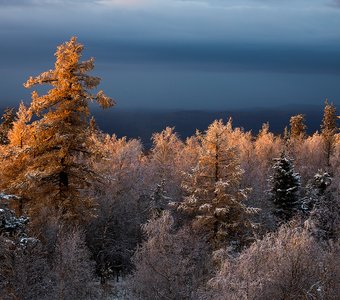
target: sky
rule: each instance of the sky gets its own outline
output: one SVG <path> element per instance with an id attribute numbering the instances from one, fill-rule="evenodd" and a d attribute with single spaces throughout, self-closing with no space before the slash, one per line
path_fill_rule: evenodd
<path id="1" fill-rule="evenodd" d="M 211 110 L 278 107 L 289 105 L 321 105 L 326 97 L 338 105 L 340 101 L 340 0 L 95 0 L 0 0 L 0 72 L 1 106 L 15 105 L 22 100 L 29 104 L 31 90 L 26 90 L 22 84 L 30 77 L 53 68 L 55 48 L 75 35 L 85 46 L 83 58 L 95 57 L 96 67 L 93 74 L 103 78 L 100 88 L 117 101 L 117 108 L 128 109 L 207 109 Z"/>

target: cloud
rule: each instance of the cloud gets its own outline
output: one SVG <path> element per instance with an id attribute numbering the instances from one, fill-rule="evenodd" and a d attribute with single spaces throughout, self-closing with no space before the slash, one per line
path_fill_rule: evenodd
<path id="1" fill-rule="evenodd" d="M 121 5 L 126 6 L 139 5 L 144 4 L 148 2 L 150 2 L 150 0 L 101 0 L 97 1 L 103 4 Z"/>
<path id="2" fill-rule="evenodd" d="M 333 5 L 337 7 L 340 7 L 340 0 L 333 0 Z"/>
<path id="3" fill-rule="evenodd" d="M 0 40 L 10 39 L 27 44 L 28 49 L 41 41 L 52 43 L 52 48 L 57 44 L 73 35 L 77 35 L 81 39 L 94 43 L 102 41 L 103 50 L 112 41 L 142 42 L 156 45 L 165 42 L 176 44 L 190 42 L 204 44 L 247 44 L 308 45 L 329 44 L 335 41 L 339 44 L 340 24 L 340 11 L 331 8 L 303 10 L 298 10 L 294 6 L 293 1 L 284 2 L 285 7 L 276 8 L 270 7 L 254 7 L 242 8 L 236 3 L 249 3 L 278 2 L 273 0 L 203 0 L 210 3 L 227 3 L 234 6 L 225 9 L 215 6 L 196 5 L 189 1 L 169 0 L 58 0 L 9 0 L 17 5 L 31 3 L 45 3 L 45 6 L 20 8 L 15 8 L 15 12 L 4 9 L 0 9 Z M 315 3 L 315 0 L 295 0 L 306 3 Z M 72 3 L 66 10 L 61 4 Z M 3 4 L 10 1 L 0 0 Z M 52 2 L 59 5 L 49 6 Z M 317 0 L 321 3 L 328 0 Z"/>
<path id="4" fill-rule="evenodd" d="M 278 0 L 172 0 L 174 1 L 192 3 L 204 3 L 212 5 L 225 6 L 235 6 L 240 5 L 240 6 L 244 5 L 251 6 L 258 6 L 259 4 L 276 5 L 288 5 L 292 7 L 299 5 L 299 3 L 303 3 L 305 5 L 308 3 L 322 3 L 323 0 L 322 1 L 318 0 L 309 0 L 307 3 L 306 0 L 284 0 L 286 1 Z"/>
<path id="5" fill-rule="evenodd" d="M 73 4 L 90 3 L 97 3 L 100 1 L 98 0 L 0 0 L 0 6 L 39 6 L 58 5 Z"/>
<path id="6" fill-rule="evenodd" d="M 340 62 L 337 58 L 340 51 L 340 45 L 333 44 L 329 44 L 321 46 L 315 44 L 305 45 L 285 44 L 287 45 L 269 43 L 265 44 L 230 43 L 196 42 L 168 43 L 166 42 L 116 42 L 106 43 L 101 46 L 97 45 L 101 50 L 96 55 L 100 61 L 110 64 L 144 65 L 155 66 L 160 66 L 165 68 L 186 69 L 192 70 L 229 72 L 232 71 L 240 72 L 249 71 L 264 71 L 284 73 L 317 74 L 335 74 L 340 75 Z"/>
<path id="7" fill-rule="evenodd" d="M 243 96 L 253 99 L 257 90 L 256 77 L 265 78 L 257 84 L 262 87 L 260 98 L 266 89 L 272 91 L 271 97 L 282 92 L 282 99 L 288 94 L 284 91 L 292 89 L 290 85 L 280 85 L 288 78 L 299 78 L 299 80 L 291 80 L 297 92 L 304 90 L 313 92 L 320 99 L 327 91 L 326 86 L 340 94 L 338 86 L 340 67 L 338 55 L 340 51 L 340 10 L 330 6 L 331 0 L 136 0 L 0 0 L 0 76 L 4 79 L 1 88 L 4 98 L 15 99 L 22 89 L 22 84 L 29 75 L 34 75 L 53 67 L 55 47 L 76 34 L 85 47 L 84 58 L 94 56 L 96 60 L 96 72 L 105 79 L 114 96 L 139 100 L 139 96 L 151 102 L 164 97 L 182 99 L 188 96 L 197 97 L 223 94 L 228 82 L 235 82 L 229 88 L 235 87 L 234 96 L 248 89 L 253 83 L 253 92 Z M 320 78 L 320 86 L 315 79 L 310 87 L 302 80 L 306 77 Z M 280 78 L 286 79 L 277 81 L 278 92 L 268 83 L 273 77 Z M 218 92 L 214 91 L 216 81 L 220 82 Z M 116 94 L 116 87 L 121 87 L 121 94 Z M 211 86 L 204 91 L 205 83 Z M 339 6 L 340 0 L 333 2 Z"/>

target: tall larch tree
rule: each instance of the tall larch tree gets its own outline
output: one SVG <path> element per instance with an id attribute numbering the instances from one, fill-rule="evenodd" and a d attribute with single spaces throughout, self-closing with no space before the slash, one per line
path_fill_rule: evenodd
<path id="1" fill-rule="evenodd" d="M 150 153 L 149 170 L 149 177 L 152 181 L 152 183 L 155 187 L 160 184 L 164 179 L 164 187 L 170 197 L 179 198 L 181 193 L 179 188 L 181 180 L 181 171 L 182 165 L 180 160 L 184 145 L 173 128 L 167 127 L 162 132 L 153 134 L 152 136 L 153 146 Z"/>
<path id="2" fill-rule="evenodd" d="M 263 124 L 261 129 L 258 134 L 254 143 L 255 150 L 255 154 L 257 159 L 258 166 L 262 172 L 266 172 L 271 163 L 272 159 L 278 155 L 279 155 L 280 151 L 282 147 L 281 142 L 269 129 L 269 122 Z"/>
<path id="3" fill-rule="evenodd" d="M 87 218 L 92 212 L 93 202 L 89 188 L 94 175 L 85 162 L 86 158 L 90 153 L 87 143 L 87 129 L 89 121 L 89 102 L 97 102 L 101 107 L 106 108 L 113 106 L 115 102 L 101 91 L 94 95 L 90 91 L 98 86 L 100 78 L 86 74 L 94 68 L 94 58 L 84 61 L 80 61 L 84 46 L 77 42 L 77 37 L 72 37 L 69 41 L 59 46 L 55 54 L 56 60 L 54 69 L 43 73 L 35 77 L 30 77 L 24 85 L 28 89 L 34 86 L 47 84 L 53 86 L 46 95 L 39 95 L 36 91 L 32 91 L 32 102 L 26 113 L 31 116 L 35 116 L 35 120 L 29 124 L 27 145 L 30 158 L 30 162 L 26 169 L 13 179 L 10 185 L 21 183 L 20 193 L 30 199 L 28 207 L 31 213 L 38 213 L 41 208 L 46 207 L 60 214 L 63 219 L 79 222 Z M 17 135 L 13 135 L 11 144 L 18 144 Z M 19 127 L 20 124 L 14 124 L 14 128 Z"/>
<path id="4" fill-rule="evenodd" d="M 333 103 L 330 104 L 326 98 L 324 109 L 324 113 L 322 122 L 321 127 L 321 134 L 323 139 L 324 145 L 324 149 L 326 162 L 326 166 L 329 168 L 331 165 L 331 156 L 334 150 L 335 140 L 335 135 L 337 132 L 337 120 L 336 109 Z"/>
<path id="5" fill-rule="evenodd" d="M 253 170 L 252 179 L 253 195 L 258 199 L 262 199 L 264 195 L 263 191 L 267 188 L 267 180 L 272 162 L 272 159 L 280 155 L 280 152 L 283 146 L 283 142 L 280 138 L 275 136 L 269 129 L 269 123 L 264 123 L 256 138 L 254 142 L 254 155 L 252 159 L 254 171 Z M 269 203 L 266 201 L 261 201 L 265 203 Z"/>
<path id="6" fill-rule="evenodd" d="M 251 225 L 248 217 L 252 210 L 244 205 L 242 201 L 246 199 L 247 190 L 240 189 L 240 182 L 243 171 L 240 166 L 239 155 L 235 147 L 230 147 L 228 140 L 231 128 L 224 124 L 222 120 L 212 122 L 205 134 L 200 134 L 201 147 L 198 164 L 192 173 L 188 173 L 183 185 L 187 195 L 179 206 L 179 210 L 188 215 L 192 220 L 193 227 L 203 234 L 207 236 L 215 249 L 225 246 L 229 243 L 236 245 L 240 245 L 244 241 L 245 231 Z"/>
<path id="7" fill-rule="evenodd" d="M 290 138 L 296 140 L 303 139 L 306 135 L 306 130 L 307 126 L 305 124 L 305 119 L 304 115 L 300 114 L 296 115 L 295 115 L 290 118 Z"/>
<path id="8" fill-rule="evenodd" d="M 173 171 L 178 154 L 182 151 L 183 144 L 178 137 L 178 135 L 174 132 L 174 128 L 168 127 L 159 133 L 154 133 L 152 136 L 153 146 L 151 150 L 151 159 L 152 159 L 156 169 L 155 172 L 159 178 L 163 179 L 167 176 Z"/>
<path id="9" fill-rule="evenodd" d="M 28 123 L 31 119 L 31 115 L 28 111 L 27 107 L 21 102 L 18 110 L 16 113 L 16 118 L 12 126 L 7 135 L 8 140 L 8 144 L 3 146 L 1 149 L 1 159 L 2 171 L 1 175 L 0 188 L 14 194 L 22 195 L 16 201 L 12 201 L 12 207 L 20 215 L 24 213 L 23 208 L 23 203 L 26 199 L 24 192 L 27 188 L 26 182 L 23 180 L 22 175 L 26 173 L 27 168 L 31 162 L 32 156 L 28 144 L 30 137 L 30 132 Z"/>
<path id="10" fill-rule="evenodd" d="M 304 151 L 305 143 L 307 136 L 306 131 L 307 127 L 305 124 L 305 116 L 302 114 L 298 114 L 290 117 L 290 129 L 289 136 L 285 138 L 285 147 L 286 151 L 295 161 L 295 165 L 296 169 L 300 171 L 300 170 L 305 171 L 306 167 L 305 168 L 304 163 L 302 157 Z"/>
<path id="11" fill-rule="evenodd" d="M 22 101 L 19 106 L 19 108 L 16 114 L 16 121 L 14 122 L 12 127 L 8 134 L 8 137 L 12 148 L 14 147 L 18 147 L 21 149 L 23 149 L 25 145 L 26 145 L 30 138 L 29 135 L 29 131 L 28 122 L 30 122 L 32 116 Z"/>

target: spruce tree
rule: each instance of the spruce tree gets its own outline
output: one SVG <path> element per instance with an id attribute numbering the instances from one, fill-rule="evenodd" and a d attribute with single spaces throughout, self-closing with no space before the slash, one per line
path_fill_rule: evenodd
<path id="1" fill-rule="evenodd" d="M 273 174 L 269 179 L 270 188 L 269 192 L 270 198 L 274 205 L 273 213 L 280 221 L 284 222 L 290 220 L 299 209 L 299 200 L 298 195 L 300 184 L 300 178 L 299 174 L 294 172 L 294 166 L 292 160 L 288 157 L 287 157 L 283 151 L 280 158 L 274 159 L 274 163 L 272 169 Z"/>
<path id="2" fill-rule="evenodd" d="M 167 196 L 167 192 L 165 188 L 165 179 L 164 179 L 152 190 L 152 194 L 150 196 L 150 209 L 152 217 L 156 217 L 155 218 L 159 217 L 162 213 L 167 207 L 172 198 L 171 198 Z"/>
<path id="3" fill-rule="evenodd" d="M 334 188 L 331 188 L 332 178 L 329 173 L 319 170 L 318 172 L 308 184 L 306 188 L 306 195 L 303 200 L 304 213 L 309 217 L 305 223 L 306 226 L 316 238 L 322 241 L 336 240 L 340 238 L 340 203 L 336 196 L 336 192 Z"/>
<path id="4" fill-rule="evenodd" d="M 320 202 L 320 200 L 325 194 L 332 182 L 332 178 L 329 173 L 319 170 L 314 176 L 307 184 L 305 190 L 305 195 L 302 202 L 302 208 L 303 212 L 307 215 L 309 215 L 311 211 L 316 207 L 314 206 L 318 206 Z"/>

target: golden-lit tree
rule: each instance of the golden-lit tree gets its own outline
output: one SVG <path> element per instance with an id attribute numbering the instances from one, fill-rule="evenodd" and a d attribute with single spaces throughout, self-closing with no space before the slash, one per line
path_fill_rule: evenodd
<path id="1" fill-rule="evenodd" d="M 327 99 L 326 98 L 324 109 L 324 113 L 322 122 L 321 127 L 321 135 L 323 139 L 324 143 L 324 149 L 327 167 L 330 167 L 331 163 L 330 164 L 331 157 L 333 153 L 335 145 L 335 136 L 337 132 L 337 122 L 336 109 L 333 103 L 329 104 Z"/>
<path id="2" fill-rule="evenodd" d="M 258 198 L 265 196 L 263 192 L 267 187 L 267 179 L 272 161 L 273 158 L 278 157 L 283 146 L 283 140 L 273 134 L 269 129 L 269 123 L 264 123 L 256 138 L 254 142 L 254 155 L 253 160 L 255 164 L 255 168 L 253 174 L 253 182 L 257 182 L 254 187 L 254 191 L 258 190 Z"/>
<path id="3" fill-rule="evenodd" d="M 95 88 L 100 82 L 100 78 L 86 74 L 94 68 L 94 58 L 84 61 L 80 61 L 84 46 L 77 42 L 76 37 L 72 37 L 69 41 L 59 46 L 55 54 L 56 58 L 55 69 L 43 73 L 35 77 L 30 77 L 24 86 L 30 88 L 36 85 L 46 84 L 53 86 L 46 95 L 40 95 L 34 90 L 32 94 L 32 102 L 27 111 L 21 104 L 17 120 L 10 135 L 10 147 L 14 149 L 26 147 L 24 156 L 29 157 L 29 162 L 24 170 L 9 182 L 7 188 L 13 189 L 18 193 L 30 199 L 28 207 L 31 213 L 38 213 L 42 207 L 47 207 L 60 214 L 67 220 L 83 221 L 92 213 L 91 209 L 94 205 L 90 195 L 90 188 L 95 175 L 87 166 L 85 162 L 90 153 L 90 149 L 88 141 L 89 102 L 97 102 L 101 107 L 106 108 L 114 105 L 114 101 L 101 91 L 94 95 L 89 91 Z M 31 116 L 35 116 L 35 120 L 27 125 Z"/>
<path id="4" fill-rule="evenodd" d="M 8 133 L 13 126 L 13 121 L 14 123 L 15 117 L 14 108 L 6 108 L 1 118 L 2 121 L 0 125 L 0 145 L 5 145 L 9 143 L 8 137 Z"/>
<path id="5" fill-rule="evenodd" d="M 7 135 L 8 139 L 8 144 L 1 147 L 0 149 L 0 153 L 2 169 L 0 184 L 0 188 L 9 190 L 10 193 L 15 193 L 19 195 L 24 196 L 21 192 L 27 188 L 21 174 L 25 174 L 27 168 L 31 160 L 30 148 L 29 150 L 28 142 L 30 137 L 30 132 L 28 123 L 31 119 L 31 115 L 22 101 L 16 114 L 16 119 Z M 12 201 L 12 208 L 16 210 L 18 214 L 23 214 L 22 200 L 24 199 L 19 197 L 20 201 Z"/>
<path id="6" fill-rule="evenodd" d="M 152 136 L 153 146 L 150 152 L 148 167 L 149 177 L 151 180 L 151 184 L 155 187 L 163 181 L 165 190 L 169 193 L 169 197 L 180 198 L 180 191 L 181 173 L 183 165 L 181 157 L 184 147 L 183 142 L 179 138 L 177 134 L 174 130 L 174 128 L 166 127 L 162 132 L 153 134 Z"/>
<path id="7" fill-rule="evenodd" d="M 291 127 L 290 134 L 290 138 L 293 139 L 303 139 L 306 135 L 306 128 L 304 115 L 300 114 L 296 115 L 295 115 L 290 118 L 290 129 Z"/>
<path id="8" fill-rule="evenodd" d="M 29 113 L 26 107 L 22 101 L 16 114 L 17 118 L 8 134 L 8 136 L 10 143 L 12 147 L 20 147 L 22 150 L 27 142 L 28 142 L 29 138 L 29 131 L 27 123 L 31 120 L 31 113 Z"/>
<path id="9" fill-rule="evenodd" d="M 193 136 L 187 138 L 185 142 L 183 150 L 181 151 L 179 160 L 182 167 L 182 173 L 188 172 L 194 168 L 197 164 L 199 157 L 200 147 L 200 143 L 199 139 L 197 135 L 193 135 Z"/>
<path id="10" fill-rule="evenodd" d="M 255 154 L 257 158 L 261 170 L 266 171 L 269 167 L 273 158 L 279 155 L 282 145 L 281 146 L 282 141 L 272 133 L 269 130 L 269 123 L 264 123 L 255 141 Z"/>
<path id="11" fill-rule="evenodd" d="M 212 122 L 207 131 L 199 136 L 201 141 L 201 150 L 198 164 L 194 170 L 188 174 L 183 186 L 187 193 L 187 195 L 179 206 L 179 210 L 182 211 L 193 218 L 193 226 L 197 228 L 199 232 L 206 234 L 212 243 L 215 249 L 225 246 L 229 242 L 236 244 L 243 243 L 247 229 L 251 227 L 249 217 L 255 210 L 248 208 L 242 203 L 246 198 L 247 190 L 240 189 L 240 183 L 243 172 L 240 166 L 239 154 L 236 148 L 229 145 L 229 136 L 232 129 L 230 121 L 226 126 L 222 120 Z"/>

